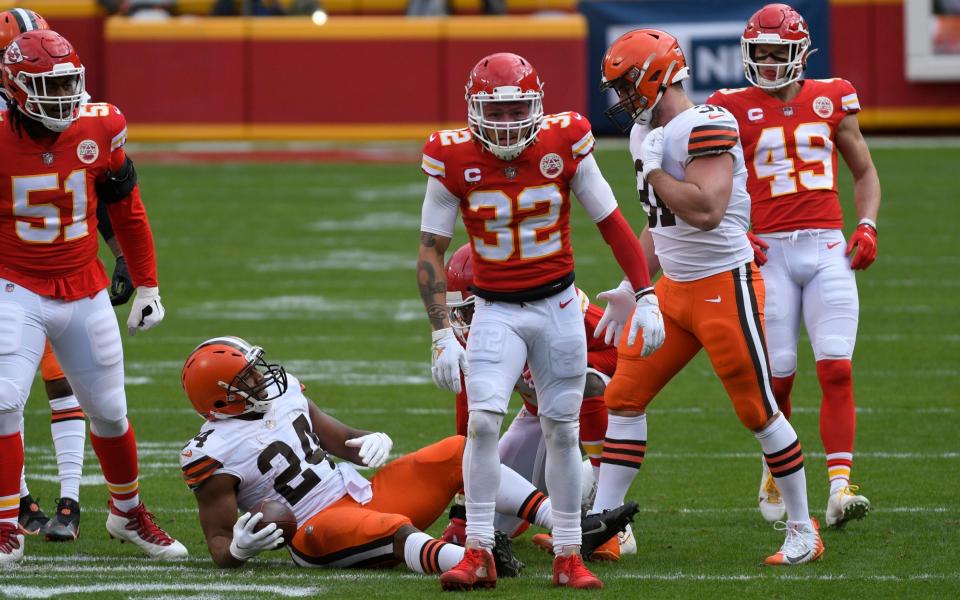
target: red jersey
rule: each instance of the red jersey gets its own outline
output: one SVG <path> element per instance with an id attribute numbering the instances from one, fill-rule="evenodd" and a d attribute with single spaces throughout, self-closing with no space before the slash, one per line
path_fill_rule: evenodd
<path id="1" fill-rule="evenodd" d="M 850 82 L 840 78 L 824 80 L 802 80 L 800 93 L 787 104 L 755 87 L 717 91 L 709 98 L 707 103 L 724 107 L 733 114 L 738 122 L 748 174 L 748 190 L 752 200 L 751 221 L 753 230 L 758 233 L 793 231 L 803 229 L 842 229 L 843 222 L 837 187 L 838 160 L 835 136 L 838 125 L 845 116 L 859 112 L 860 106 L 856 91 Z"/>
<path id="2" fill-rule="evenodd" d="M 20 135 L 11 125 L 7 111 L 0 111 L 0 276 L 43 296 L 71 300 L 95 295 L 110 283 L 98 256 L 96 182 L 104 180 L 109 172 L 118 169 L 125 162 L 126 120 L 116 107 L 103 103 L 82 105 L 79 119 L 54 139 L 35 140 L 24 132 Z M 152 236 L 136 190 L 127 200 L 108 207 L 117 238 L 123 248 L 136 285 L 156 286 Z"/>
<path id="3" fill-rule="evenodd" d="M 511 293 L 533 289 L 559 280 L 573 273 L 574 262 L 570 239 L 570 183 L 582 159 L 591 153 L 595 145 L 589 121 L 577 113 L 568 112 L 544 116 L 536 141 L 512 161 L 503 161 L 485 149 L 473 136 L 468 128 L 434 132 L 424 146 L 422 168 L 424 172 L 440 181 L 460 202 L 460 211 L 472 248 L 474 284 L 477 288 L 494 292 Z"/>

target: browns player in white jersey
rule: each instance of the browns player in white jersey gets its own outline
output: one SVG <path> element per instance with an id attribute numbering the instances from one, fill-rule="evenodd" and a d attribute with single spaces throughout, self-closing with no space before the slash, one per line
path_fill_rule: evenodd
<path id="1" fill-rule="evenodd" d="M 654 249 L 664 272 L 656 285 L 666 327 L 666 341 L 661 349 L 647 358 L 620 341 L 617 369 L 604 395 L 610 414 L 606 439 L 616 438 L 620 462 L 602 463 L 594 510 L 621 502 L 641 465 L 646 446 L 646 407 L 660 391 L 703 347 L 724 385 L 741 422 L 754 433 L 781 488 L 789 513 L 785 540 L 780 550 L 766 559 L 766 564 L 795 565 L 819 559 L 824 547 L 808 511 L 802 450 L 792 426 L 777 410 L 772 391 L 763 331 L 764 289 L 747 236 L 750 200 L 746 187 L 747 176 L 736 121 L 725 109 L 708 105 L 694 106 L 681 86 L 689 72 L 676 38 L 660 30 L 642 29 L 625 33 L 610 46 L 603 60 L 603 88 L 615 90 L 621 100 L 607 112 L 612 117 L 628 116 L 631 129 L 630 147 L 649 224 L 640 237 L 646 249 Z M 623 321 L 630 305 L 629 294 L 622 301 L 609 303 L 610 321 Z"/>
<path id="2" fill-rule="evenodd" d="M 767 288 L 767 337 L 776 399 L 783 415 L 790 416 L 790 396 L 797 365 L 797 346 L 802 318 L 813 348 L 817 375 L 822 391 L 820 433 L 826 456 L 830 490 L 826 514 L 826 524 L 838 527 L 867 515 L 871 504 L 850 481 L 856 424 L 851 361 L 858 327 L 858 294 L 853 270 L 869 268 L 877 254 L 877 217 L 881 196 L 880 182 L 856 118 L 860 106 L 856 89 L 845 79 L 811 80 L 801 79 L 811 47 L 810 33 L 802 16 L 786 4 L 769 4 L 749 19 L 741 40 L 745 72 L 753 87 L 716 92 L 707 102 L 727 108 L 738 120 L 747 164 L 748 186 L 753 202 L 751 213 L 752 238 Z M 843 219 L 837 189 L 838 149 L 854 178 L 854 204 L 859 222 L 848 243 L 843 237 Z M 783 519 L 785 508 L 773 477 L 764 465 L 758 498 L 762 515 L 771 522 Z"/>
<path id="3" fill-rule="evenodd" d="M 510 394 L 526 363 L 537 383 L 540 419 L 547 442 L 546 476 L 554 510 L 554 584 L 579 588 L 600 588 L 603 583 L 586 569 L 580 556 L 580 459 L 577 430 L 587 365 L 583 319 L 574 285 L 574 263 L 570 240 L 570 191 L 574 192 L 601 232 L 630 281 L 632 291 L 641 297 L 634 321 L 644 334 L 637 348 L 647 355 L 662 344 L 662 319 L 649 283 L 645 257 L 592 155 L 594 140 L 588 120 L 572 112 L 543 116 L 543 87 L 533 66 L 521 56 L 501 52 L 484 58 L 472 70 L 467 84 L 468 128 L 433 133 L 424 147 L 422 169 L 430 176 L 423 205 L 418 270 L 419 288 L 433 328 L 433 376 L 439 386 L 459 393 L 461 369 L 465 372 L 469 403 L 468 437 L 465 468 L 468 555 L 461 567 L 441 577 L 442 586 L 464 588 L 491 582 L 489 547 L 493 541 L 493 503 L 499 470 L 498 437 Z M 474 292 L 478 298 L 465 353 L 450 328 L 445 291 L 444 255 L 452 238 L 458 213 L 462 216 L 473 251 Z"/>

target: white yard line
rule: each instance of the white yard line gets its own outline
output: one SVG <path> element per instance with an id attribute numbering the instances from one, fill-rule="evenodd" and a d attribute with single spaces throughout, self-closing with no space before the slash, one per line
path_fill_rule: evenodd
<path id="1" fill-rule="evenodd" d="M 88 585 L 58 586 L 53 587 L 22 585 L 4 586 L 3 593 L 9 598 L 50 598 L 63 595 L 84 594 L 93 594 L 110 591 L 115 592 L 224 592 L 274 594 L 285 597 L 308 597 L 320 594 L 323 588 L 313 587 L 295 587 L 287 585 L 223 584 L 204 582 L 181 584 L 138 584 L 130 582 L 122 583 L 100 583 Z"/>

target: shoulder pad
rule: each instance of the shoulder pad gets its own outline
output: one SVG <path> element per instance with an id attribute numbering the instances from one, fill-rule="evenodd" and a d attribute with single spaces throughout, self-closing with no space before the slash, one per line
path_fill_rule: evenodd
<path id="1" fill-rule="evenodd" d="M 202 453 L 195 449 L 191 449 L 188 444 L 188 447 L 181 451 L 180 457 L 182 473 L 185 482 L 191 490 L 196 490 L 211 476 L 224 465 L 219 461 Z"/>
<path id="2" fill-rule="evenodd" d="M 734 148 L 739 139 L 739 132 L 735 118 L 727 111 L 717 106 L 715 110 L 698 114 L 694 121 L 689 134 L 687 149 L 688 155 L 692 157 L 726 152 Z"/>
<path id="3" fill-rule="evenodd" d="M 592 133 L 591 125 L 588 119 L 576 112 L 568 111 L 563 113 L 552 114 L 544 116 L 541 122 L 541 128 L 548 131 L 553 130 L 558 131 L 560 135 L 570 146 L 571 155 L 575 160 L 589 155 L 595 147 L 595 139 Z"/>
<path id="4" fill-rule="evenodd" d="M 428 175 L 436 177 L 446 177 L 446 158 L 452 147 L 471 142 L 472 134 L 468 128 L 462 128 L 454 130 L 443 130 L 432 133 L 424 144 L 422 158 L 421 169 Z"/>

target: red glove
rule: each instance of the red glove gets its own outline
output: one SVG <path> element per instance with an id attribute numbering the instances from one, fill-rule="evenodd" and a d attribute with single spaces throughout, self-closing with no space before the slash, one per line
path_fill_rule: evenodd
<path id="1" fill-rule="evenodd" d="M 860 270 L 868 268 L 876 258 L 878 249 L 877 232 L 876 228 L 869 223 L 861 221 L 848 243 L 845 255 L 849 256 L 857 249 L 855 256 L 851 259 L 851 268 L 855 270 Z"/>
<path id="2" fill-rule="evenodd" d="M 746 233 L 754 252 L 754 262 L 759 266 L 763 265 L 768 261 L 766 252 L 769 247 L 767 243 L 755 235 L 750 230 Z"/>

